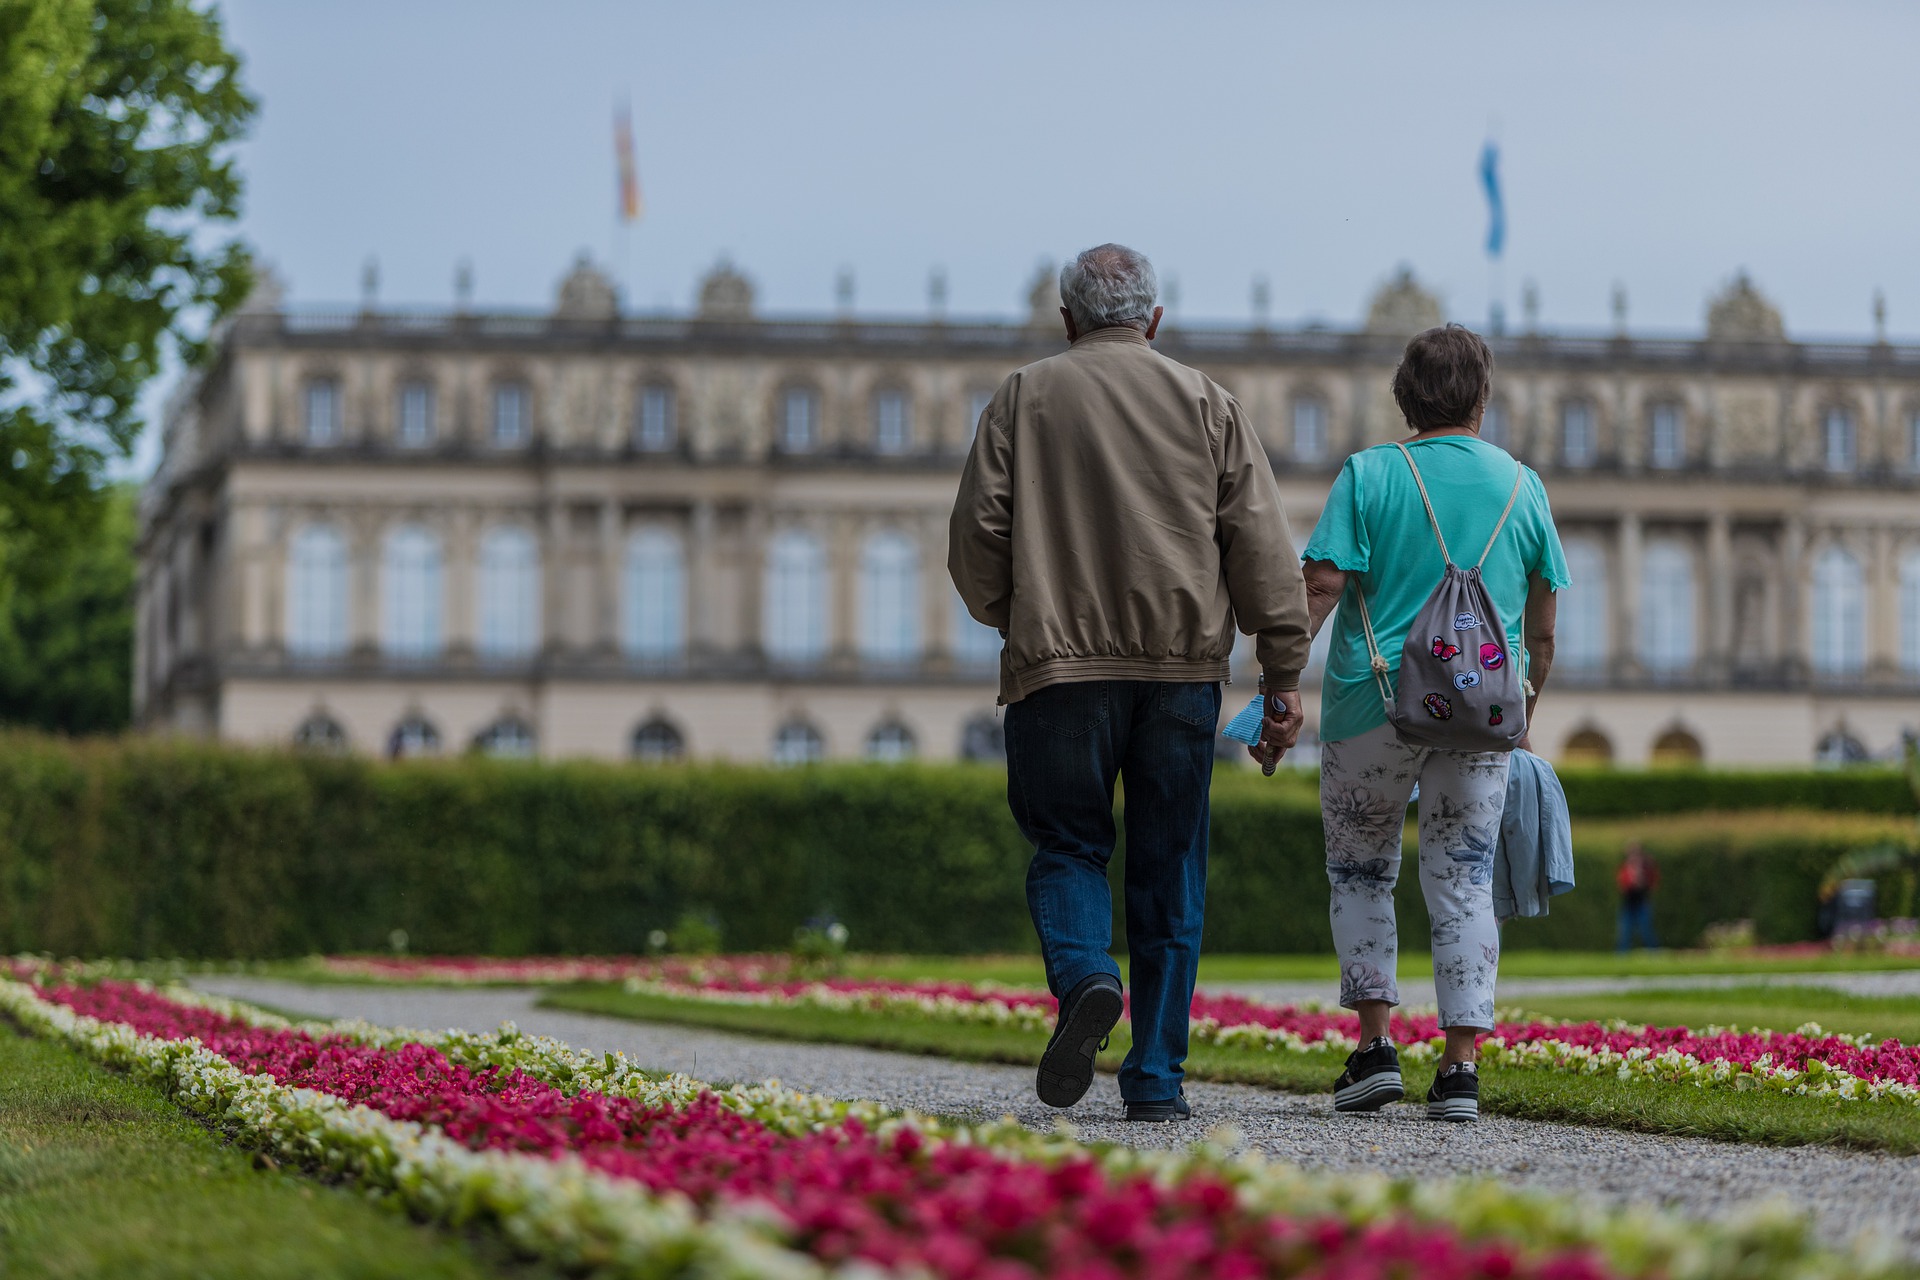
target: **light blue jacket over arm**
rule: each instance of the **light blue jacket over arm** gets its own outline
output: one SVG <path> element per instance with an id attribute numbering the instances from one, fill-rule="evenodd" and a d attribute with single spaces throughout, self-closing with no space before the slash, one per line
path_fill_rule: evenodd
<path id="1" fill-rule="evenodd" d="M 1505 806 L 1495 858 L 1492 889 L 1495 916 L 1503 922 L 1516 916 L 1535 917 L 1548 915 L 1548 898 L 1575 888 L 1569 811 L 1564 790 L 1550 764 L 1527 750 L 1512 751 Z"/>

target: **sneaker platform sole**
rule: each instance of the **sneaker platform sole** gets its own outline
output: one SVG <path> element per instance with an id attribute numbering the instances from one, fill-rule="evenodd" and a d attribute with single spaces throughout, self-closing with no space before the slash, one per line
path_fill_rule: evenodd
<path id="1" fill-rule="evenodd" d="M 1479 1119 L 1478 1099 L 1469 1098 L 1434 1099 L 1428 1102 L 1428 1116 L 1430 1120 L 1456 1123 L 1473 1122 Z"/>
<path id="2" fill-rule="evenodd" d="M 1117 1023 L 1123 1011 L 1123 997 L 1118 990 L 1098 988 L 1088 993 L 1074 1008 L 1069 1021 L 1049 1045 L 1040 1062 L 1036 1078 L 1036 1091 L 1042 1103 L 1055 1108 L 1071 1107 L 1085 1096 L 1092 1083 L 1099 1046 Z"/>
<path id="3" fill-rule="evenodd" d="M 1377 1073 L 1363 1080 L 1336 1090 L 1334 1096 L 1335 1111 L 1344 1113 L 1376 1111 L 1404 1098 L 1404 1086 L 1401 1074 L 1397 1070 Z"/>

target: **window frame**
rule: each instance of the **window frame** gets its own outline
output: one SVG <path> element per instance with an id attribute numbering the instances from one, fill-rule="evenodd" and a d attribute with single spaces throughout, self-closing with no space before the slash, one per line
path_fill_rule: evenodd
<path id="1" fill-rule="evenodd" d="M 874 452 L 886 456 L 902 456 L 913 451 L 913 404 L 910 392 L 901 386 L 886 383 L 872 392 L 870 413 L 872 432 L 871 438 Z M 890 441 L 886 413 L 889 404 L 898 410 L 897 436 Z"/>
<path id="2" fill-rule="evenodd" d="M 668 664 L 684 660 L 688 642 L 687 543 L 677 530 L 658 524 L 649 524 L 630 529 L 622 545 L 620 600 L 620 640 L 622 653 L 631 663 Z"/>
<path id="3" fill-rule="evenodd" d="M 648 379 L 641 384 L 635 398 L 632 441 L 634 448 L 640 452 L 654 454 L 671 452 L 678 444 L 678 389 L 674 384 L 663 379 Z M 657 405 L 662 407 L 660 422 L 654 424 L 650 410 Z"/>
<path id="4" fill-rule="evenodd" d="M 1649 407 L 1647 460 L 1649 467 L 1656 470 L 1672 471 L 1685 469 L 1688 459 L 1686 417 L 1680 404 L 1669 399 L 1656 402 Z M 1670 428 L 1670 438 L 1667 451 L 1662 449 L 1663 417 Z"/>
<path id="5" fill-rule="evenodd" d="M 543 643 L 543 569 L 539 534 L 518 523 L 495 523 L 484 530 L 476 543 L 474 589 L 474 639 L 476 655 L 489 662 L 519 662 L 538 655 Z M 531 554 L 522 564 L 494 562 L 489 557 L 509 539 Z M 524 621 L 524 632 L 517 624 L 502 631 L 494 625 L 500 616 Z M 502 582 L 499 574 L 524 574 L 521 580 Z M 501 600 L 497 594 L 503 590 L 520 599 Z"/>
<path id="6" fill-rule="evenodd" d="M 506 378 L 497 380 L 492 385 L 490 400 L 491 415 L 489 441 L 493 447 L 501 449 L 523 448 L 531 442 L 531 410 L 532 398 L 531 389 L 524 379 Z M 510 399 L 517 402 L 515 433 L 510 437 L 503 434 L 504 416 L 502 412 L 503 403 Z"/>
<path id="7" fill-rule="evenodd" d="M 302 388 L 302 439 L 307 446 L 321 448 L 331 447 L 341 443 L 343 436 L 342 387 L 341 380 L 333 373 L 307 377 Z M 324 433 L 316 433 L 315 394 L 322 391 L 326 393 L 329 420 Z"/>
<path id="8" fill-rule="evenodd" d="M 426 378 L 408 378 L 399 383 L 396 395 L 395 443 L 403 449 L 424 449 L 433 446 L 437 433 L 437 394 L 433 382 Z M 417 400 L 421 408 L 417 433 L 413 430 L 414 420 L 409 407 Z"/>
<path id="9" fill-rule="evenodd" d="M 1289 415 L 1292 457 L 1297 462 L 1318 464 L 1327 461 L 1331 451 L 1331 413 L 1328 399 L 1313 392 L 1294 396 Z M 1303 435 L 1303 428 L 1310 424 L 1313 435 L 1309 441 Z"/>
<path id="10" fill-rule="evenodd" d="M 1574 396 L 1561 401 L 1559 419 L 1558 462 L 1566 469 L 1587 470 L 1597 465 L 1600 455 L 1598 414 L 1596 405 L 1592 398 L 1584 396 Z M 1578 454 L 1572 447 L 1574 438 L 1573 423 L 1576 410 L 1583 420 L 1584 451 Z"/>
<path id="11" fill-rule="evenodd" d="M 791 382 L 783 385 L 779 395 L 779 416 L 776 437 L 778 452 L 789 455 L 811 454 L 820 448 L 824 401 L 818 388 L 808 383 Z M 804 403 L 807 407 L 804 436 L 795 436 L 795 403 Z"/>
<path id="12" fill-rule="evenodd" d="M 1859 425 L 1857 416 L 1850 407 L 1840 404 L 1830 404 L 1823 409 L 1820 418 L 1820 469 L 1830 475 L 1851 475 L 1859 471 Z M 1844 458 L 1836 459 L 1836 423 L 1845 429 L 1838 437 L 1844 442 Z"/>

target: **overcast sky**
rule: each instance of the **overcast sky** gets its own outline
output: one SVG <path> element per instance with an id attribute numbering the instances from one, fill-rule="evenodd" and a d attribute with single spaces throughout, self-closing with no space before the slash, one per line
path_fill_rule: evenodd
<path id="1" fill-rule="evenodd" d="M 472 259 L 480 304 L 543 305 L 576 251 L 609 260 L 633 307 L 686 307 L 701 273 L 725 253 L 753 278 L 769 311 L 828 310 L 839 270 L 854 272 L 861 311 L 923 312 L 930 270 L 945 268 L 954 314 L 1013 313 L 1037 264 L 1109 238 L 1142 248 L 1177 286 L 1184 317 L 1244 320 L 1255 275 L 1269 279 L 1274 320 L 1354 321 L 1371 289 L 1403 261 L 1441 293 L 1451 317 L 1478 324 L 1488 314 L 1487 211 L 1475 164 L 1490 131 L 1501 144 L 1510 229 L 1503 277 L 1510 316 L 1525 278 L 1537 281 L 1547 326 L 1603 326 L 1616 280 L 1627 288 L 1633 328 L 1696 329 L 1709 291 L 1744 265 L 1800 336 L 1869 333 L 1872 291 L 1885 289 L 1894 333 L 1920 336 L 1919 5 L 1895 4 L 1320 5 L 951 3 L 634 3 L 225 0 L 221 6 L 263 109 L 243 156 L 249 187 L 244 233 L 288 277 L 295 301 L 353 301 L 364 259 L 378 257 L 384 303 L 446 304 L 459 258 Z M 613 103 L 630 97 L 646 211 L 622 255 L 614 231 Z"/>

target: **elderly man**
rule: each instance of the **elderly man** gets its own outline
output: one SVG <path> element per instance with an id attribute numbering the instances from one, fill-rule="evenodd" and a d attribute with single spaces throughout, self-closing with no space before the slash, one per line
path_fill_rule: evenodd
<path id="1" fill-rule="evenodd" d="M 1060 1014 L 1036 1076 L 1042 1102 L 1071 1107 L 1091 1086 L 1096 1054 L 1124 1009 L 1118 967 L 1110 955 L 1112 906 L 1107 870 L 1115 845 L 1115 778 L 1124 779 L 1126 839 L 1125 910 L 1134 1039 L 1119 1075 L 1128 1120 L 1169 1121 L 1190 1115 L 1181 1085 L 1202 929 L 1211 767 L 1236 624 L 1255 637 L 1269 697 L 1269 747 L 1291 747 L 1302 723 L 1297 683 L 1309 646 L 1303 578 L 1269 462 L 1235 399 L 1212 380 L 1149 347 L 1161 317 L 1152 265 L 1138 252 L 1110 243 L 1083 252 L 1060 273 L 1068 350 L 1011 374 L 982 413 L 951 521 L 949 571 L 972 616 L 1005 635 L 1000 684 L 1006 716 L 1009 807 L 1035 852 L 1027 875 L 1027 896 Z"/>

